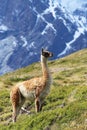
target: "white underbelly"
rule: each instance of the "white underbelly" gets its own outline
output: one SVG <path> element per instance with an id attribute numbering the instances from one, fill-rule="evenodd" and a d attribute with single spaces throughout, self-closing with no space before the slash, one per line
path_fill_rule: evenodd
<path id="1" fill-rule="evenodd" d="M 25 88 L 26 87 L 22 85 L 18 87 L 20 88 L 19 89 L 21 93 L 23 96 L 24 98 L 25 96 L 25 98 L 30 100 L 35 99 L 35 90 L 30 91 Z"/>

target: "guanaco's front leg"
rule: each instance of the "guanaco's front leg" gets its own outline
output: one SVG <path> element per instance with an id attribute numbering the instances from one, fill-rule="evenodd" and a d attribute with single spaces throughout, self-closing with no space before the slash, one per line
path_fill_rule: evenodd
<path id="1" fill-rule="evenodd" d="M 40 98 L 40 91 L 38 87 L 37 87 L 35 91 L 35 108 L 36 112 L 39 112 L 41 107 Z"/>
<path id="2" fill-rule="evenodd" d="M 40 110 L 40 106 L 41 106 L 39 97 L 36 97 L 35 102 L 35 108 L 36 112 L 39 112 Z"/>

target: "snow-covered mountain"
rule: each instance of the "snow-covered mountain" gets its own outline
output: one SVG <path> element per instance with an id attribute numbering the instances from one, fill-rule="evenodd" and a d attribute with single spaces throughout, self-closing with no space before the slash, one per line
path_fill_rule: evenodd
<path id="1" fill-rule="evenodd" d="M 40 51 L 42 47 L 48 49 L 54 53 L 54 59 L 62 57 L 71 53 L 87 47 L 87 17 L 85 14 L 87 14 L 87 4 L 85 3 L 81 10 L 79 8 L 75 10 L 72 12 L 63 6 L 62 3 L 57 0 L 14 0 L 16 1 L 8 0 L 1 0 L 0 3 L 0 60 L 0 74 L 4 74 L 5 73 L 28 65 L 32 63 L 40 60 Z"/>

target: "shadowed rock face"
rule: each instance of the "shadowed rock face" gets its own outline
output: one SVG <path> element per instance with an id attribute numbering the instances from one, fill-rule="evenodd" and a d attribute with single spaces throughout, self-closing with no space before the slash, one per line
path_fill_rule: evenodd
<path id="1" fill-rule="evenodd" d="M 26 66 L 34 62 L 39 61 L 40 53 L 41 48 L 43 47 L 48 49 L 54 53 L 54 55 L 53 59 L 56 59 L 67 55 L 78 50 L 82 49 L 87 47 L 86 37 L 87 33 L 86 30 L 81 32 L 82 25 L 78 24 L 79 21 L 74 18 L 72 14 L 71 14 L 64 8 L 59 4 L 54 2 L 53 4 L 50 0 L 50 2 L 47 0 L 24 0 L 26 1 L 18 0 L 13 1 L 11 0 L 1 0 L 0 3 L 0 56 L 1 62 L 0 60 L 0 65 L 1 71 L 0 69 L 0 74 L 3 74 L 10 71 Z M 76 16 L 76 11 L 75 14 Z"/>

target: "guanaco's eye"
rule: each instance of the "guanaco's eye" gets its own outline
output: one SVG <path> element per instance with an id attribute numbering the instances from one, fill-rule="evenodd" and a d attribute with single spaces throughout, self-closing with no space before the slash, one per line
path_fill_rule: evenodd
<path id="1" fill-rule="evenodd" d="M 49 53 L 47 52 L 43 52 L 42 55 L 46 57 L 49 57 Z"/>
<path id="2" fill-rule="evenodd" d="M 45 57 L 49 57 L 49 53 L 45 53 Z"/>

